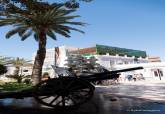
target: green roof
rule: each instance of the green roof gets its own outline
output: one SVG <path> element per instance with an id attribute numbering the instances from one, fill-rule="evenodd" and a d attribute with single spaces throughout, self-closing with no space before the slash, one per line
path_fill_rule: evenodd
<path id="1" fill-rule="evenodd" d="M 110 46 L 100 45 L 97 44 L 96 46 L 97 54 L 103 54 L 110 53 L 108 54 L 113 55 L 120 54 L 118 55 L 122 56 L 126 55 L 130 57 L 132 56 L 145 58 L 147 56 L 146 51 L 136 50 L 123 48 L 115 47 Z"/>

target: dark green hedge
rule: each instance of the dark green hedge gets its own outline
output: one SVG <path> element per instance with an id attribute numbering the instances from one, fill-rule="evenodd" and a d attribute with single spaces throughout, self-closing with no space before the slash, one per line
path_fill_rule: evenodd
<path id="1" fill-rule="evenodd" d="M 14 82 L 11 82 L 7 83 L 0 85 L 0 92 L 12 91 L 16 91 L 26 89 L 32 88 L 32 85 L 31 84 L 19 83 Z"/>
<path id="2" fill-rule="evenodd" d="M 0 75 L 1 75 L 7 72 L 7 70 L 6 66 L 0 64 Z"/>

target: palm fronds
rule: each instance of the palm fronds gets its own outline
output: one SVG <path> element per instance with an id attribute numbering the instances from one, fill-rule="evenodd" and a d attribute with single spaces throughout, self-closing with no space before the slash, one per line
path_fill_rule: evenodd
<path id="1" fill-rule="evenodd" d="M 70 37 L 71 30 L 76 31 L 81 33 L 85 33 L 83 31 L 76 28 L 71 27 L 68 25 L 73 25 L 84 26 L 85 24 L 86 23 L 71 21 L 72 20 L 81 16 L 77 15 L 70 15 L 77 10 L 70 9 L 67 9 L 60 4 L 54 4 L 50 5 L 46 4 L 47 8 L 46 11 L 40 10 L 34 9 L 36 8 L 28 9 L 22 9 L 16 6 L 11 6 L 13 10 L 14 11 L 10 11 L 10 15 L 9 13 L 8 16 L 1 18 L 0 19 L 0 27 L 3 26 L 12 25 L 14 28 L 6 33 L 6 38 L 9 38 L 14 35 L 17 34 L 20 36 L 23 41 L 33 34 L 36 41 L 38 41 L 39 37 L 39 32 L 41 32 L 41 30 L 44 30 L 45 34 L 54 40 L 56 40 L 57 39 L 55 33 L 57 33 L 65 37 Z M 14 12 L 15 10 L 15 14 Z"/>

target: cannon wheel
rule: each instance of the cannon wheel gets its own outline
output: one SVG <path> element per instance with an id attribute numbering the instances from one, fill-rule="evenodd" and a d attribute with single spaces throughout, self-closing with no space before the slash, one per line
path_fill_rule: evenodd
<path id="1" fill-rule="evenodd" d="M 93 95 L 94 91 L 94 87 L 92 84 L 85 80 L 79 78 L 61 77 L 63 78 L 58 78 L 52 79 L 45 81 L 43 81 L 36 86 L 35 85 L 34 92 L 34 96 L 37 101 L 41 104 L 51 107 L 56 108 L 72 108 L 76 107 L 89 100 Z"/>

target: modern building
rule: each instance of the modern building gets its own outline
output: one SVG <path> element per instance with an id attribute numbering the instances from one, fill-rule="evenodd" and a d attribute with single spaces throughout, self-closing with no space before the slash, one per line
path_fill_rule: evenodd
<path id="1" fill-rule="evenodd" d="M 111 70 L 113 70 L 115 69 L 115 65 L 138 63 L 147 63 L 148 61 L 147 55 L 145 51 L 129 49 L 116 47 L 101 45 L 96 44 L 94 47 L 87 48 L 83 48 L 78 50 L 74 52 L 71 53 L 77 53 L 77 51 L 80 55 L 81 54 L 86 57 L 90 57 L 93 56 L 97 59 L 99 64 Z"/>
<path id="2" fill-rule="evenodd" d="M 138 63 L 147 63 L 148 61 L 147 55 L 145 51 L 129 49 L 116 47 L 101 45 L 96 44 L 95 46 L 87 48 L 79 48 L 68 46 L 62 46 L 54 48 L 48 49 L 47 48 L 46 56 L 43 67 L 43 72 L 48 72 L 50 75 L 54 75 L 54 72 L 51 65 L 54 65 L 62 67 L 66 67 L 66 65 L 67 61 L 66 61 L 69 54 L 80 54 L 85 57 L 89 58 L 94 56 L 98 61 L 97 62 L 103 66 L 111 70 L 113 70 L 115 69 L 115 65 L 127 64 Z M 33 63 L 36 55 L 34 52 L 32 59 Z"/>

